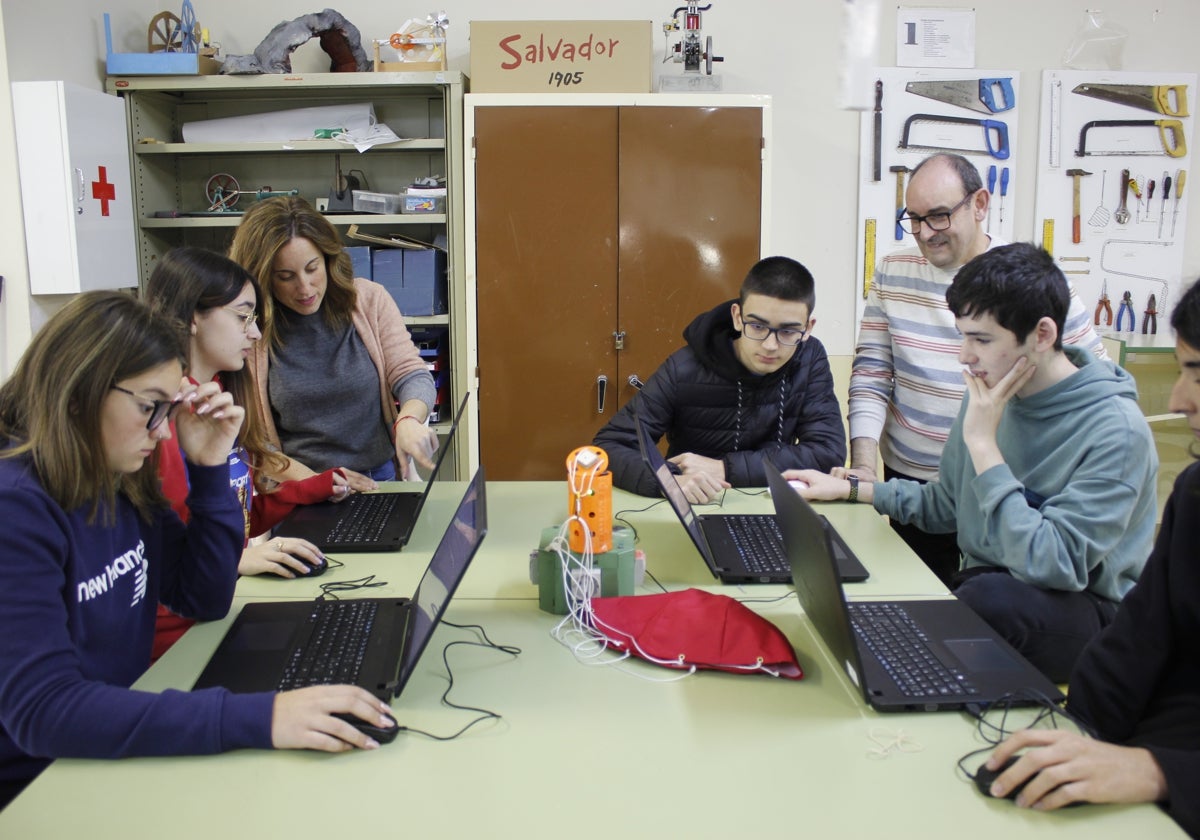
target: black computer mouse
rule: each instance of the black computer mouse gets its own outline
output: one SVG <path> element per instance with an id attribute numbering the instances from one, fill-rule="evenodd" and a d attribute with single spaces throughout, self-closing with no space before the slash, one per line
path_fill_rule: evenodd
<path id="1" fill-rule="evenodd" d="M 354 715 L 339 713 L 332 716 L 348 723 L 381 744 L 389 743 L 394 740 L 400 729 L 394 718 L 387 716 L 392 725 L 386 728 L 371 724 Z"/>
<path id="2" fill-rule="evenodd" d="M 995 780 L 1018 760 L 1019 756 L 1013 755 L 1002 764 L 1000 768 L 993 770 L 988 769 L 986 762 L 980 765 L 975 774 L 974 781 L 978 789 L 986 796 L 992 797 L 990 789 Z M 1008 792 L 1005 798 L 1014 800 L 1018 794 L 1033 777 L 1031 776 Z"/>
<path id="3" fill-rule="evenodd" d="M 308 567 L 308 571 L 301 575 L 297 575 L 297 577 L 310 578 L 316 577 L 322 575 L 328 569 L 329 565 L 326 559 L 322 555 L 316 564 L 311 564 L 301 558 L 302 562 Z"/>

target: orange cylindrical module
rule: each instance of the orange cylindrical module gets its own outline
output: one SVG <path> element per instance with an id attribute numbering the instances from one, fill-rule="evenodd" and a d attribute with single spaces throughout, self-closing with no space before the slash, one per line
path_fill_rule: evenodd
<path id="1" fill-rule="evenodd" d="M 593 555 L 601 554 L 612 549 L 612 475 L 608 468 L 608 457 L 602 448 L 588 445 L 572 451 L 566 461 L 568 480 L 568 542 L 572 552 L 581 553 L 585 551 L 585 532 L 590 535 L 590 547 Z"/>

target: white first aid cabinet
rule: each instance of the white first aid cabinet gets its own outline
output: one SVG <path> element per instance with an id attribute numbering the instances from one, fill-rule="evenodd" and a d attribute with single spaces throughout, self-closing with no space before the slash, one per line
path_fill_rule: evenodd
<path id="1" fill-rule="evenodd" d="M 14 116 L 31 290 L 32 294 L 70 294 L 88 290 L 137 287 L 138 279 L 125 104 L 122 98 L 59 81 L 13 82 L 12 87 Z"/>

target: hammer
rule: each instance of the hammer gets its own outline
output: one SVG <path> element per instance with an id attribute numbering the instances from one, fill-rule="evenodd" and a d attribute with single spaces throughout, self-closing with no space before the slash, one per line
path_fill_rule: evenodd
<path id="1" fill-rule="evenodd" d="M 905 177 L 909 169 L 906 165 L 894 165 L 889 167 L 889 172 L 895 173 L 896 179 L 895 218 L 896 219 L 894 236 L 896 241 L 901 241 L 904 237 L 904 231 L 900 223 L 899 219 L 904 209 L 905 203 Z"/>
<path id="2" fill-rule="evenodd" d="M 1073 215 L 1072 242 L 1077 244 L 1081 242 L 1080 207 L 1080 180 L 1082 176 L 1086 176 L 1093 173 L 1078 168 L 1066 170 L 1066 175 L 1073 177 Z"/>

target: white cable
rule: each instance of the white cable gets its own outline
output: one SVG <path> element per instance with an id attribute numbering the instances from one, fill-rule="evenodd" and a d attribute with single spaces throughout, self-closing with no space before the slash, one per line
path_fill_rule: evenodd
<path id="1" fill-rule="evenodd" d="M 912 753 L 924 751 L 925 746 L 914 739 L 903 729 L 892 730 L 883 726 L 873 726 L 868 733 L 868 739 L 874 746 L 868 747 L 866 753 L 869 758 L 880 759 L 889 757 L 893 752 Z"/>

